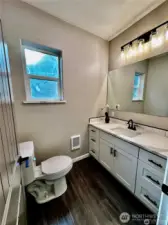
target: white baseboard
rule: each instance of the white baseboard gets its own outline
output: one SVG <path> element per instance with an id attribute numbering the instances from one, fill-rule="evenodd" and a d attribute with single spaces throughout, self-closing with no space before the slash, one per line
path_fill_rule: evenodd
<path id="1" fill-rule="evenodd" d="M 77 162 L 84 159 L 89 157 L 91 155 L 88 153 L 86 154 L 85 154 L 81 156 L 74 158 L 73 159 L 73 163 Z"/>

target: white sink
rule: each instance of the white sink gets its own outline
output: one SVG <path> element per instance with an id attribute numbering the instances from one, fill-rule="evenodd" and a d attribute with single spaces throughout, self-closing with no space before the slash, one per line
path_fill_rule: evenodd
<path id="1" fill-rule="evenodd" d="M 109 124 L 104 123 L 106 124 L 101 124 L 100 126 L 105 129 L 112 130 L 118 128 L 122 128 L 121 124 L 113 123 L 107 123 Z"/>
<path id="2" fill-rule="evenodd" d="M 112 124 L 111 123 L 109 128 L 110 130 L 119 129 L 120 128 L 121 129 L 122 128 L 121 124 L 116 124 L 118 123 L 114 124 L 116 123 Z"/>
<path id="3" fill-rule="evenodd" d="M 114 128 L 110 130 L 114 131 L 112 132 L 118 135 L 126 136 L 127 137 L 131 138 L 135 137 L 142 134 L 141 133 L 141 132 L 136 131 L 122 128 L 117 127 L 119 128 Z"/>

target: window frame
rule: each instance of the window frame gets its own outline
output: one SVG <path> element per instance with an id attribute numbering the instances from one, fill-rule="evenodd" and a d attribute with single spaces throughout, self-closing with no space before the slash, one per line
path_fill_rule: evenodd
<path id="1" fill-rule="evenodd" d="M 135 72 L 134 75 L 133 87 L 132 96 L 132 102 L 140 102 L 144 101 L 145 86 L 146 74 L 144 73 L 139 72 Z M 138 90 L 140 90 L 140 87 L 141 89 L 141 90 L 143 93 L 142 92 L 142 97 L 141 98 L 138 96 L 140 98 L 134 99 L 134 88 L 137 88 L 135 86 L 134 87 L 135 76 L 139 76 L 140 77 L 141 76 L 142 77 L 141 82 L 142 84 L 142 78 L 143 80 L 143 90 L 141 87 L 141 85 L 141 83 L 139 87 L 137 87 Z"/>
<path id="2" fill-rule="evenodd" d="M 26 101 L 22 102 L 25 103 L 61 103 L 61 102 L 65 103 L 64 99 L 63 80 L 63 68 L 62 51 L 57 49 L 54 49 L 50 47 L 24 40 L 20 39 L 21 50 L 22 64 L 23 68 L 24 78 L 24 83 L 25 89 Z M 28 49 L 46 54 L 51 55 L 58 57 L 59 75 L 58 77 L 59 78 L 40 75 L 31 74 L 27 74 L 26 65 L 26 59 L 24 50 L 27 49 Z M 42 80 L 53 81 L 57 82 L 58 87 L 59 99 L 43 98 L 36 99 L 31 97 L 31 92 L 30 79 L 35 79 Z"/>

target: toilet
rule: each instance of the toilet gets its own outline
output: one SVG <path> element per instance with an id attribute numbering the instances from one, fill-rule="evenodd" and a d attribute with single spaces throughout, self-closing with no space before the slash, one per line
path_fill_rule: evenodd
<path id="1" fill-rule="evenodd" d="M 24 186 L 26 186 L 28 192 L 35 197 L 35 199 L 38 204 L 42 204 L 50 201 L 53 199 L 57 198 L 66 192 L 67 188 L 66 176 L 72 168 L 73 164 L 72 159 L 68 156 L 55 156 L 44 161 L 38 166 L 36 166 L 36 159 L 34 153 L 34 145 L 32 141 L 28 141 L 30 142 L 24 142 L 19 144 L 19 153 L 21 157 L 22 161 L 21 166 L 22 169 Z"/>

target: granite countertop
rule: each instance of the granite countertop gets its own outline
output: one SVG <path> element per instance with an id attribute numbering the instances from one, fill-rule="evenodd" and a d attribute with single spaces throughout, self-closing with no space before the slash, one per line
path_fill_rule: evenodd
<path id="1" fill-rule="evenodd" d="M 162 157 L 163 158 L 167 159 L 168 155 L 168 137 L 165 136 L 160 134 L 155 132 L 152 132 L 146 129 L 143 128 L 145 127 L 138 126 L 137 131 L 135 131 L 128 130 L 127 127 L 126 123 L 122 123 L 114 121 L 115 122 L 111 121 L 109 124 L 105 124 L 104 121 L 93 121 L 95 122 L 90 122 L 89 125 L 91 125 L 105 132 L 123 140 L 135 145 L 152 153 Z M 122 131 L 129 132 L 131 135 L 131 132 L 133 132 L 133 137 L 129 137 L 126 135 L 124 135 Z M 136 134 L 134 136 L 134 132 L 136 133 L 137 132 L 137 136 Z"/>

